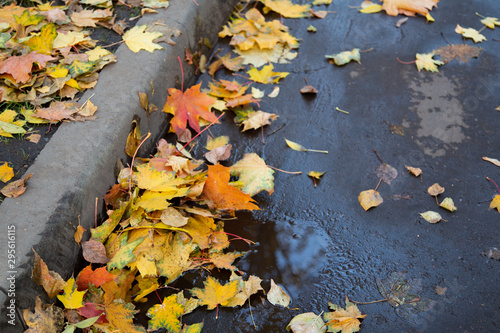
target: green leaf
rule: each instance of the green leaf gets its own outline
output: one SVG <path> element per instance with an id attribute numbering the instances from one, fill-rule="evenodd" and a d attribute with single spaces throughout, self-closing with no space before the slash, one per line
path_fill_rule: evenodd
<path id="1" fill-rule="evenodd" d="M 91 72 L 95 64 L 95 62 L 81 62 L 77 60 L 75 60 L 68 68 L 73 78 L 85 73 Z"/>
<path id="2" fill-rule="evenodd" d="M 147 316 L 152 319 L 148 320 L 148 330 L 157 330 L 161 328 L 165 328 L 169 332 L 180 332 L 181 324 L 179 318 L 184 312 L 184 308 L 182 304 L 177 303 L 177 295 L 175 294 L 164 298 L 161 304 L 157 304 L 150 308 L 147 312 Z"/>
<path id="3" fill-rule="evenodd" d="M 143 236 L 132 242 L 120 248 L 111 259 L 107 266 L 108 270 L 115 268 L 121 269 L 134 260 L 136 258 L 132 252 L 139 244 L 143 242 L 146 237 L 147 236 Z"/>
<path id="4" fill-rule="evenodd" d="M 13 15 L 15 19 L 16 23 L 17 23 L 25 27 L 31 25 L 36 25 L 40 23 L 45 17 L 37 14 L 33 15 L 30 14 L 29 9 L 26 9 L 20 17 L 16 15 Z"/>

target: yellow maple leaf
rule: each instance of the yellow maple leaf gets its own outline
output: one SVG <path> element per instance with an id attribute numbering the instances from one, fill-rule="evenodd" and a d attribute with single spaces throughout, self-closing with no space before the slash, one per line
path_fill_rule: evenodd
<path id="1" fill-rule="evenodd" d="M 444 62 L 442 61 L 433 59 L 434 55 L 434 53 L 422 54 L 417 53 L 416 55 L 416 59 L 415 63 L 419 72 L 422 69 L 424 69 L 431 72 L 438 72 L 438 67 L 436 67 L 444 64 Z"/>
<path id="2" fill-rule="evenodd" d="M 323 314 L 323 316 L 329 331 L 332 332 L 338 332 L 340 331 L 346 333 L 358 332 L 360 328 L 361 323 L 359 319 L 365 318 L 367 315 L 362 315 L 360 311 L 356 305 L 349 301 L 349 300 L 346 296 L 346 305 L 345 309 L 335 304 L 329 303 L 329 307 L 334 311 Z"/>
<path id="3" fill-rule="evenodd" d="M 487 40 L 485 36 L 479 33 L 480 32 L 475 29 L 471 28 L 464 28 L 457 24 L 455 31 L 457 33 L 462 35 L 463 37 L 473 39 L 475 43 L 481 42 Z"/>
<path id="4" fill-rule="evenodd" d="M 177 186 L 184 184 L 186 180 L 176 177 L 174 172 L 158 171 L 152 166 L 149 164 L 144 164 L 137 167 L 137 171 L 135 174 L 138 188 L 145 189 L 152 191 L 168 191 L 177 190 Z"/>
<path id="5" fill-rule="evenodd" d="M 229 137 L 227 136 L 220 136 L 215 138 L 209 137 L 208 136 L 206 147 L 204 147 L 208 150 L 212 150 L 226 145 L 229 143 Z"/>
<path id="6" fill-rule="evenodd" d="M 106 318 L 109 322 L 109 326 L 110 331 L 120 332 L 135 333 L 146 333 L 145 329 L 141 326 L 133 324 L 134 315 L 139 311 L 134 310 L 134 305 L 130 303 L 126 303 L 122 300 L 115 300 L 105 305 L 106 314 Z"/>
<path id="7" fill-rule="evenodd" d="M 71 278 L 67 281 L 63 291 L 64 291 L 62 295 L 57 295 L 57 297 L 64 305 L 66 309 L 75 309 L 79 308 L 83 306 L 83 297 L 86 291 L 78 291 L 77 289 L 78 287 L 75 282 L 75 278 Z"/>
<path id="8" fill-rule="evenodd" d="M 494 17 L 483 17 L 477 13 L 475 14 L 483 18 L 480 22 L 490 29 L 494 29 L 496 25 L 497 26 L 500 26 L 500 21 L 498 21 L 498 18 Z"/>
<path id="9" fill-rule="evenodd" d="M 70 31 L 65 34 L 63 33 L 59 33 L 53 42 L 52 49 L 58 49 L 67 47 L 81 44 L 88 46 L 95 46 L 95 42 L 93 42 L 91 38 L 84 32 Z"/>
<path id="10" fill-rule="evenodd" d="M 181 324 L 179 320 L 179 317 L 184 314 L 184 306 L 177 302 L 177 295 L 175 294 L 164 298 L 161 304 L 157 304 L 153 306 L 148 310 L 146 315 L 151 318 L 148 322 L 148 331 L 157 330 L 161 328 L 166 328 L 168 332 L 179 332 L 181 328 Z"/>
<path id="11" fill-rule="evenodd" d="M 500 195 L 495 195 L 495 196 L 490 204 L 489 209 L 497 209 L 497 210 L 500 214 Z"/>
<path id="12" fill-rule="evenodd" d="M 152 53 L 155 50 L 164 48 L 158 44 L 152 42 L 164 34 L 160 32 L 146 32 L 147 25 L 142 25 L 140 26 L 136 26 L 125 33 L 122 37 L 128 47 L 132 51 L 136 53 L 141 50 L 145 50 Z"/>
<path id="13" fill-rule="evenodd" d="M 271 10 L 278 13 L 284 17 L 289 18 L 299 18 L 306 17 L 310 16 L 309 11 L 311 8 L 309 4 L 304 5 L 294 4 L 289 0 L 260 0 L 264 5 L 264 13 L 268 14 L 266 13 Z"/>
<path id="14" fill-rule="evenodd" d="M 408 16 L 413 16 L 416 14 L 427 16 L 428 13 L 435 5 L 436 7 L 439 0 L 383 0 L 383 4 L 382 6 L 388 15 L 395 16 L 402 14 Z"/>
<path id="15" fill-rule="evenodd" d="M 209 275 L 207 279 L 204 283 L 205 289 L 198 288 L 194 288 L 191 290 L 191 294 L 199 299 L 201 305 L 207 305 L 207 309 L 211 310 L 215 308 L 219 305 L 223 306 L 227 306 L 230 299 L 234 297 L 239 291 L 239 281 L 235 280 L 229 282 L 222 286 L 217 279 L 210 276 Z"/>
<path id="16" fill-rule="evenodd" d="M 69 70 L 66 66 L 62 64 L 58 64 L 58 65 L 51 67 L 47 67 L 46 73 L 51 77 L 54 78 L 62 78 L 68 76 Z"/>
<path id="17" fill-rule="evenodd" d="M 53 43 L 57 36 L 56 28 L 55 24 L 51 23 L 42 27 L 39 35 L 36 35 L 27 40 L 22 43 L 29 47 L 31 51 L 36 51 L 39 53 L 50 55 L 52 53 Z"/>
<path id="18" fill-rule="evenodd" d="M 242 132 L 246 131 L 250 129 L 258 129 L 266 125 L 270 125 L 272 121 L 276 120 L 279 116 L 275 114 L 271 113 L 264 112 L 259 110 L 254 112 L 249 113 L 248 118 L 241 123 L 244 127 L 243 126 Z"/>
<path id="19" fill-rule="evenodd" d="M 23 316 L 25 323 L 30 328 L 23 332 L 59 332 L 63 330 L 64 324 L 64 315 L 62 309 L 52 304 L 43 304 L 43 302 L 38 295 L 36 299 L 36 303 L 33 314 L 29 309 L 23 310 Z"/>
<path id="20" fill-rule="evenodd" d="M 10 167 L 7 162 L 4 162 L 4 164 L 0 165 L 0 181 L 4 182 L 8 182 L 14 175 L 14 173 L 13 168 Z"/>
<path id="21" fill-rule="evenodd" d="M 289 75 L 289 72 L 273 72 L 274 66 L 271 64 L 265 66 L 260 70 L 254 67 L 247 71 L 247 74 L 249 74 L 251 80 L 257 82 L 265 84 L 278 83 L 279 80 Z"/>

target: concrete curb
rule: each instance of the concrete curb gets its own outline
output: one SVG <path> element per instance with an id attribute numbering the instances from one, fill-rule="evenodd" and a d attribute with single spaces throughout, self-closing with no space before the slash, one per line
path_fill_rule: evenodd
<path id="1" fill-rule="evenodd" d="M 176 86 L 180 79 L 178 56 L 183 59 L 186 46 L 196 50 L 201 37 L 206 37 L 214 42 L 221 27 L 227 20 L 238 0 L 198 1 L 199 7 L 192 1 L 172 0 L 169 8 L 154 15 L 148 15 L 140 19 L 138 25 L 147 24 L 158 19 L 163 19 L 165 23 L 181 30 L 183 35 L 175 39 L 177 45 L 160 44 L 165 48 L 151 53 L 144 51 L 135 54 L 122 44 L 117 51 L 118 62 L 107 66 L 101 73 L 97 86 L 83 95 L 81 102 L 91 97 L 92 102 L 98 106 L 97 120 L 80 123 L 63 123 L 26 173 L 34 174 L 28 183 L 28 189 L 23 195 L 15 199 L 5 199 L 0 206 L 0 286 L 9 289 L 8 276 L 15 275 L 15 304 L 20 309 L 33 308 L 36 295 L 47 298 L 43 288 L 32 283 L 31 276 L 34 248 L 50 268 L 66 279 L 73 273 L 79 249 L 73 237 L 78 222 L 87 230 L 94 226 L 95 199 L 99 198 L 98 211 L 102 211 L 102 197 L 115 182 L 114 166 L 117 159 L 128 160 L 123 149 L 134 115 L 141 117 L 141 133 L 151 132 L 152 136 L 141 149 L 143 153 L 151 150 L 159 138 L 168 128 L 168 119 L 161 111 L 167 97 L 167 88 Z M 2 307 L 1 320 L 2 332 L 21 332 L 20 322 L 16 319 L 16 326 L 8 325 L 6 307 L 10 301 L 0 292 L 0 304 L 6 304 Z M 160 110 L 151 114 L 149 122 L 139 103 L 138 92 L 148 92 L 150 103 L 155 104 Z M 9 267 L 8 256 L 8 226 L 15 226 L 15 267 Z M 189 66 L 184 68 L 187 83 L 195 81 L 194 69 Z M 152 97 L 152 84 L 155 89 Z"/>

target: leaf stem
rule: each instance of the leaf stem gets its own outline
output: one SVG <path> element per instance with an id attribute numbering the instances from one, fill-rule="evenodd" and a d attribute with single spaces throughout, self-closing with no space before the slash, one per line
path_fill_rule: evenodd
<path id="1" fill-rule="evenodd" d="M 335 109 L 340 112 L 347 114 L 349 114 L 349 112 L 341 109 L 337 107 Z"/>
<path id="2" fill-rule="evenodd" d="M 132 158 L 131 166 L 130 170 L 129 181 L 129 193 L 131 198 L 132 196 L 131 190 L 132 184 L 131 182 L 132 178 L 133 170 L 132 170 L 135 160 L 136 155 L 138 151 L 144 142 L 151 136 L 151 132 L 148 132 L 146 136 L 140 143 L 136 149 Z"/>
<path id="3" fill-rule="evenodd" d="M 379 160 L 382 164 L 385 164 L 380 156 L 374 148 L 373 151 L 376 155 Z"/>
<path id="4" fill-rule="evenodd" d="M 476 12 L 475 14 L 480 17 L 484 19 L 487 18 L 483 16 Z"/>
<path id="5" fill-rule="evenodd" d="M 360 304 L 365 305 L 372 304 L 376 303 L 389 301 L 389 299 L 380 299 L 382 300 L 378 300 L 369 302 L 358 302 L 351 300 L 349 301 L 355 304 Z"/>
<path id="6" fill-rule="evenodd" d="M 278 168 L 268 165 L 265 165 L 268 167 L 275 170 L 288 174 L 302 174 L 302 172 L 301 171 L 293 172 L 282 170 Z"/>
<path id="7" fill-rule="evenodd" d="M 382 179 L 383 178 L 380 178 L 378 183 L 375 189 L 376 192 L 378 188 L 381 183 Z"/>
<path id="8" fill-rule="evenodd" d="M 216 120 L 211 123 L 205 128 L 201 131 L 188 142 L 179 150 L 178 149 L 177 155 L 181 154 L 181 151 L 185 149 L 191 142 L 199 136 L 205 131 L 208 129 L 220 119 L 225 113 L 223 112 Z"/>
<path id="9" fill-rule="evenodd" d="M 500 190 L 498 186 L 495 181 L 488 177 L 485 178 L 490 181 L 495 185 L 498 192 L 499 194 L 500 192 Z"/>
<path id="10" fill-rule="evenodd" d="M 178 60 L 180 65 L 181 73 L 181 80 L 182 78 L 181 85 L 181 91 L 184 92 L 183 86 L 184 80 L 184 75 L 182 62 L 179 56 L 178 55 Z"/>
<path id="11" fill-rule="evenodd" d="M 373 50 L 375 48 L 371 47 L 370 49 L 365 50 L 361 50 L 359 51 L 360 53 L 369 52 Z"/>
<path id="12" fill-rule="evenodd" d="M 328 154 L 328 151 L 321 150 L 309 149 L 304 150 L 307 152 L 315 152 Z"/>
<path id="13" fill-rule="evenodd" d="M 108 45 L 102 46 L 100 47 L 102 48 L 106 48 L 119 44 L 124 42 L 124 40 L 119 41 Z"/>
<path id="14" fill-rule="evenodd" d="M 417 61 L 415 60 L 409 62 L 405 62 L 401 61 L 398 57 L 396 58 L 399 63 L 404 64 L 413 64 Z"/>

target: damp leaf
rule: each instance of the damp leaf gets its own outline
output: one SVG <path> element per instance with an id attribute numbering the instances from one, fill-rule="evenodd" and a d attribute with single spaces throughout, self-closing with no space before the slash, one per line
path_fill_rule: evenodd
<path id="1" fill-rule="evenodd" d="M 371 189 L 370 190 L 366 190 L 361 192 L 358 197 L 358 201 L 365 211 L 373 207 L 376 207 L 383 203 L 383 199 L 382 198 L 378 191 Z"/>
<path id="2" fill-rule="evenodd" d="M 5 182 L 7 182 L 14 177 L 14 172 L 13 168 L 9 166 L 7 162 L 4 162 L 4 164 L 0 165 L 0 181 Z"/>
<path id="3" fill-rule="evenodd" d="M 178 136 L 186 129 L 187 123 L 195 132 L 200 132 L 200 118 L 206 121 L 218 123 L 217 118 L 210 110 L 210 106 L 216 102 L 216 99 L 200 91 L 201 83 L 191 87 L 184 92 L 173 88 L 168 88 L 169 96 L 162 111 L 174 115 L 171 121 L 171 125 Z"/>
<path id="4" fill-rule="evenodd" d="M 454 203 L 452 199 L 453 198 L 447 197 L 439 204 L 439 206 L 448 210 L 451 212 L 453 212 L 457 210 L 457 208 Z"/>
<path id="5" fill-rule="evenodd" d="M 327 327 L 321 317 L 312 312 L 303 313 L 296 316 L 292 318 L 292 319 L 288 324 L 286 328 L 287 330 L 291 330 L 294 333 L 323 333 L 327 331 Z"/>
<path id="6" fill-rule="evenodd" d="M 288 140 L 285 137 L 285 140 L 288 146 L 292 149 L 297 151 L 308 152 L 315 152 L 328 154 L 328 151 L 318 150 L 312 149 L 308 149 L 301 145 L 301 144 Z"/>
<path id="7" fill-rule="evenodd" d="M 274 67 L 273 64 L 265 65 L 260 71 L 255 67 L 251 68 L 247 73 L 252 81 L 260 83 L 267 84 L 278 83 L 280 79 L 287 77 L 290 74 L 287 72 L 273 72 Z"/>
<path id="8" fill-rule="evenodd" d="M 500 167 L 500 160 L 492 158 L 486 157 L 482 157 L 483 160 L 492 163 L 497 166 Z"/>
<path id="9" fill-rule="evenodd" d="M 249 153 L 244 155 L 244 157 L 230 168 L 230 172 L 232 176 L 238 176 L 238 181 L 243 184 L 241 191 L 251 196 L 253 196 L 260 192 L 265 190 L 271 195 L 274 191 L 274 170 L 268 167 L 263 159 L 254 153 Z"/>
<path id="10" fill-rule="evenodd" d="M 264 112 L 259 110 L 260 111 L 251 112 L 248 114 L 248 118 L 242 122 L 243 127 L 242 132 L 252 129 L 258 129 L 264 126 L 269 125 L 270 125 L 272 121 L 276 120 L 279 116 L 275 114 L 271 113 Z"/>
<path id="11" fill-rule="evenodd" d="M 317 28 L 312 25 L 310 25 L 307 27 L 307 31 L 310 32 L 317 32 Z"/>
<path id="12" fill-rule="evenodd" d="M 407 166 L 405 164 L 406 169 L 412 174 L 416 177 L 420 176 L 422 174 L 422 170 L 419 168 Z"/>
<path id="13" fill-rule="evenodd" d="M 393 167 L 385 163 L 381 163 L 374 171 L 375 175 L 379 178 L 381 178 L 384 182 L 390 186 L 392 181 L 396 178 L 398 174 L 397 170 Z"/>
<path id="14" fill-rule="evenodd" d="M 356 61 L 356 62 L 360 63 L 360 49 L 356 48 L 355 48 L 350 51 L 344 51 L 337 54 L 329 55 L 325 55 L 325 58 L 329 59 L 330 62 L 336 64 L 334 65 L 340 66 L 344 65 L 352 61 Z"/>
<path id="15" fill-rule="evenodd" d="M 500 26 L 500 21 L 495 17 L 486 17 L 481 20 L 481 22 L 482 24 L 491 29 L 495 29 L 495 26 Z"/>
<path id="16" fill-rule="evenodd" d="M 290 0 L 260 0 L 264 5 L 264 14 L 271 10 L 287 18 L 301 18 L 309 16 L 310 4 L 301 5 L 297 4 L 293 4 Z"/>
<path id="17" fill-rule="evenodd" d="M 19 56 L 13 56 L 6 59 L 0 62 L 0 73 L 6 73 L 12 75 L 12 76 L 16 83 L 24 83 L 28 82 L 31 78 L 31 73 L 33 68 L 33 64 L 36 64 L 38 68 L 45 68 L 47 62 L 55 59 L 49 55 L 41 54 L 37 52 L 31 52 L 27 54 Z"/>
<path id="18" fill-rule="evenodd" d="M 445 63 L 442 61 L 433 59 L 434 55 L 434 53 L 421 54 L 417 53 L 416 55 L 416 59 L 415 63 L 419 72 L 422 69 L 424 69 L 431 72 L 438 72 L 438 66 L 442 65 Z"/>
<path id="19" fill-rule="evenodd" d="M 184 312 L 184 307 L 177 302 L 177 295 L 175 294 L 164 298 L 162 302 L 153 306 L 147 311 L 146 315 L 151 318 L 148 322 L 148 331 L 157 330 L 164 328 L 169 332 L 180 332 L 181 326 L 179 318 Z"/>
<path id="20" fill-rule="evenodd" d="M 32 272 L 32 278 L 35 283 L 42 286 L 46 292 L 50 299 L 59 294 L 60 291 L 63 290 L 66 285 L 66 283 L 58 273 L 53 271 L 50 271 L 44 261 L 40 257 L 37 252 L 33 250 L 34 254 L 34 262 Z"/>
<path id="21" fill-rule="evenodd" d="M 442 216 L 438 213 L 433 211 L 427 211 L 423 213 L 420 213 L 420 216 L 424 218 L 428 222 L 433 224 L 438 222 L 442 220 Z"/>
<path id="22" fill-rule="evenodd" d="M 319 180 L 326 172 L 312 171 L 310 171 L 307 175 L 311 177 Z"/>
<path id="23" fill-rule="evenodd" d="M 445 64 L 453 60 L 455 60 L 466 63 L 470 61 L 473 58 L 477 58 L 481 52 L 481 48 L 465 44 L 455 44 L 451 45 L 447 45 L 433 51 L 434 54 L 440 57 L 440 58 Z"/>
<path id="24" fill-rule="evenodd" d="M 277 305 L 281 306 L 286 307 L 290 304 L 291 299 L 287 292 L 280 286 L 279 285 L 275 283 L 273 279 L 271 279 L 271 286 L 269 291 L 267 295 L 267 298 L 270 303 L 276 306 Z"/>
<path id="25" fill-rule="evenodd" d="M 130 303 L 127 303 L 120 299 L 109 303 L 105 305 L 106 311 L 106 317 L 109 322 L 109 326 L 110 331 L 133 333 L 144 333 L 146 332 L 142 326 L 136 325 L 135 326 L 133 322 L 134 316 L 138 311 L 134 310 L 134 305 Z"/>
<path id="26" fill-rule="evenodd" d="M 62 309 L 52 304 L 43 304 L 43 303 L 39 296 L 37 296 L 34 311 L 33 313 L 28 309 L 23 310 L 23 316 L 25 323 L 30 328 L 23 332 L 33 333 L 38 332 L 46 333 L 44 332 L 58 332 L 62 331 L 64 324 L 64 315 Z"/>
<path id="27" fill-rule="evenodd" d="M 310 85 L 306 85 L 300 89 L 300 92 L 303 94 L 317 94 L 318 92 L 318 91 L 314 86 Z"/>
<path id="28" fill-rule="evenodd" d="M 227 145 L 229 142 L 229 137 L 227 136 L 220 136 L 215 138 L 209 137 L 208 136 L 206 147 L 204 147 L 208 150 L 212 150 L 217 148 L 223 146 Z"/>
<path id="29" fill-rule="evenodd" d="M 117 276 L 110 273 L 106 270 L 106 267 L 102 267 L 92 270 L 91 265 L 87 265 L 78 275 L 76 281 L 78 287 L 78 291 L 83 291 L 89 289 L 89 284 L 93 284 L 95 287 L 99 287 L 105 283 L 113 280 L 117 278 Z"/>
<path id="30" fill-rule="evenodd" d="M 383 8 L 382 6 L 378 4 L 374 4 L 373 2 L 369 1 L 364 1 L 361 6 L 361 8 L 359 11 L 359 12 L 369 14 L 373 13 L 377 13 L 383 10 Z"/>
<path id="31" fill-rule="evenodd" d="M 219 161 L 223 161 L 228 159 L 230 157 L 231 153 L 232 146 L 231 144 L 227 144 L 222 146 L 215 148 L 204 154 L 204 156 L 207 160 L 209 162 L 213 164 L 217 164 Z"/>
<path id="32" fill-rule="evenodd" d="M 64 305 L 66 309 L 75 309 L 79 308 L 83 306 L 83 297 L 85 293 L 84 291 L 78 291 L 75 282 L 75 278 L 71 278 L 67 281 L 63 291 L 65 292 L 61 295 L 56 296 Z"/>
<path id="33" fill-rule="evenodd" d="M 456 33 L 461 34 L 464 38 L 468 38 L 472 39 L 476 43 L 484 41 L 486 41 L 486 37 L 478 32 L 476 29 L 470 28 L 464 28 L 457 24 L 455 31 Z"/>
<path id="34" fill-rule="evenodd" d="M 191 289 L 191 294 L 196 297 L 200 300 L 200 305 L 207 305 L 207 309 L 211 310 L 215 308 L 219 305 L 224 306 L 228 305 L 230 299 L 234 297 L 238 292 L 238 281 L 234 280 L 227 283 L 223 285 L 215 278 L 209 275 L 204 283 L 204 288 L 195 288 Z"/>
<path id="35" fill-rule="evenodd" d="M 213 166 L 208 166 L 207 179 L 203 191 L 203 198 L 208 201 L 210 205 L 217 209 L 233 211 L 238 210 L 259 210 L 258 206 L 253 203 L 254 201 L 249 194 L 245 193 L 233 186 L 229 185 L 230 175 L 230 168 L 217 164 Z"/>
<path id="36" fill-rule="evenodd" d="M 492 200 L 489 207 L 490 211 L 492 209 L 497 209 L 497 210 L 500 214 L 500 195 L 495 195 L 495 196 Z"/>
<path id="37" fill-rule="evenodd" d="M 383 4 L 382 6 L 388 15 L 393 16 L 397 16 L 398 14 L 402 14 L 408 16 L 414 16 L 415 14 L 419 14 L 423 16 L 427 16 L 432 8 L 438 4 L 439 0 L 383 0 Z"/>
<path id="38" fill-rule="evenodd" d="M 323 314 L 323 317 L 326 323 L 329 332 L 336 332 L 349 333 L 358 332 L 360 329 L 360 320 L 366 317 L 368 315 L 363 315 L 356 305 L 349 301 L 346 295 L 346 305 L 345 309 L 338 305 L 329 302 L 329 308 L 334 311 Z"/>
<path id="39" fill-rule="evenodd" d="M 137 53 L 141 50 L 145 50 L 152 53 L 154 50 L 163 49 L 163 47 L 153 42 L 156 39 L 164 35 L 160 32 L 146 32 L 147 25 L 139 25 L 141 26 L 136 26 L 125 32 L 122 37 L 125 43 L 130 50 Z"/>
<path id="40" fill-rule="evenodd" d="M 253 275 L 249 276 L 248 280 L 246 281 L 243 280 L 242 277 L 238 276 L 233 272 L 230 277 L 230 281 L 235 280 L 239 281 L 239 292 L 234 297 L 229 300 L 228 305 L 229 307 L 241 306 L 249 299 L 251 295 L 255 294 L 264 288 L 261 287 L 262 280 L 258 277 Z"/>
<path id="41" fill-rule="evenodd" d="M 437 183 L 434 184 L 428 188 L 428 193 L 432 196 L 436 196 L 443 193 L 445 190 L 445 188 L 441 186 Z"/>

